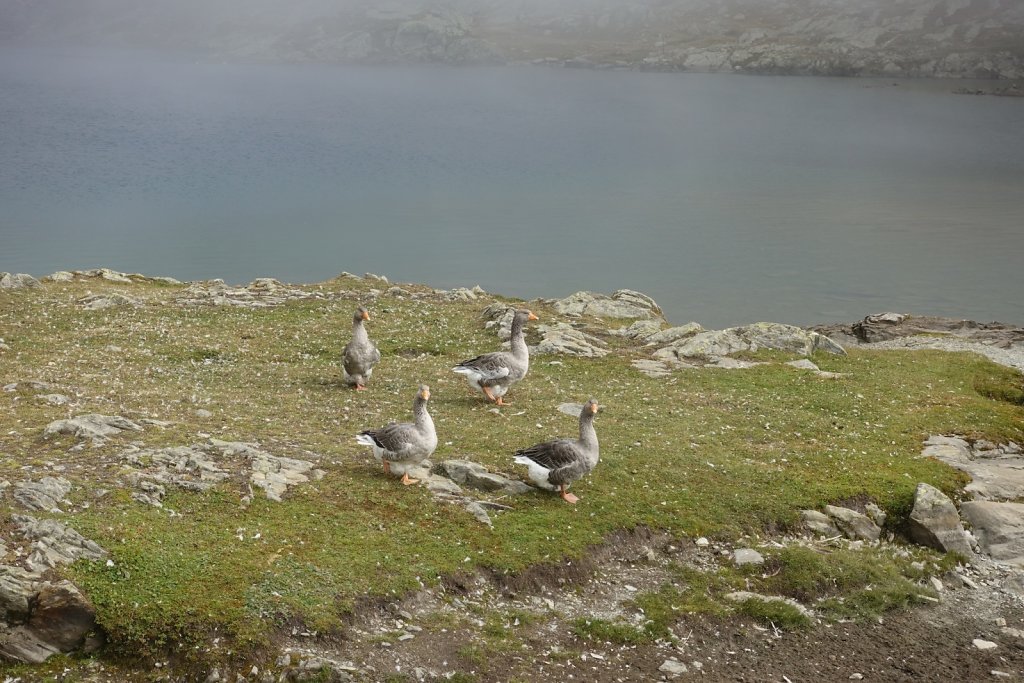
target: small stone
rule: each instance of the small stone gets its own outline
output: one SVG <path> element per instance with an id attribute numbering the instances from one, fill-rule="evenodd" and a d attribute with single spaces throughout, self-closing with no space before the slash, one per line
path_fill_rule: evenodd
<path id="1" fill-rule="evenodd" d="M 411 633 L 406 632 L 404 633 L 398 637 L 398 641 L 406 641 L 414 639 L 416 637 Z"/>
<path id="2" fill-rule="evenodd" d="M 699 548 L 706 548 L 710 546 L 710 542 L 707 538 L 703 537 L 696 538 L 695 545 Z"/>
<path id="3" fill-rule="evenodd" d="M 849 676 L 850 681 L 851 680 L 861 680 L 864 678 L 863 674 L 859 673 L 854 673 Z"/>
<path id="4" fill-rule="evenodd" d="M 990 673 L 993 676 L 999 678 L 1010 678 L 1013 676 L 1009 673 L 996 670 L 991 670 Z"/>
<path id="5" fill-rule="evenodd" d="M 994 642 L 978 638 L 973 640 L 972 643 L 974 647 L 980 650 L 991 650 L 997 648 L 997 644 Z"/>
<path id="6" fill-rule="evenodd" d="M 734 550 L 733 557 L 734 561 L 737 566 L 752 565 L 760 565 L 764 563 L 764 558 L 757 550 L 746 548 Z"/>
<path id="7" fill-rule="evenodd" d="M 936 577 L 931 577 L 930 580 L 932 586 L 937 592 L 941 592 L 944 590 L 944 586 L 941 580 Z"/>
<path id="8" fill-rule="evenodd" d="M 658 670 L 672 677 L 678 676 L 687 673 L 688 669 L 686 665 L 674 659 L 667 659 L 660 665 Z"/>

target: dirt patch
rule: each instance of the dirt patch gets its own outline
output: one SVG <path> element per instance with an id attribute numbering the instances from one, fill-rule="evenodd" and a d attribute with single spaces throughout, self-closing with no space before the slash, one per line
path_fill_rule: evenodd
<path id="1" fill-rule="evenodd" d="M 293 638 L 287 645 L 295 654 L 349 661 L 360 671 L 355 680 L 423 681 L 448 679 L 482 682 L 586 680 L 597 683 L 668 680 L 742 681 L 971 681 L 1024 679 L 1024 603 L 1014 587 L 1019 571 L 987 562 L 970 570 L 974 589 L 947 575 L 938 602 L 927 607 L 892 613 L 875 621 L 819 623 L 806 632 L 786 632 L 741 616 L 683 615 L 670 626 L 671 637 L 632 642 L 605 640 L 579 633 L 580 620 L 601 620 L 641 628 L 647 618 L 633 598 L 660 589 L 679 565 L 704 569 L 714 564 L 710 551 L 645 530 L 621 533 L 580 560 L 536 567 L 520 575 L 468 574 L 395 602 L 367 605 L 353 618 L 344 643 L 328 644 Z M 687 671 L 671 675 L 659 669 L 668 659 Z M 980 638 L 996 647 L 982 651 L 973 642 Z"/>

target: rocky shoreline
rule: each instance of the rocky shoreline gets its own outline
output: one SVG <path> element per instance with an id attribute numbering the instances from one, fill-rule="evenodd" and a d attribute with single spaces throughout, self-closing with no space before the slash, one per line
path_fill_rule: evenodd
<path id="1" fill-rule="evenodd" d="M 513 590 L 479 569 L 457 580 L 464 584 L 454 602 L 439 588 L 427 588 L 383 602 L 354 616 L 350 642 L 343 650 L 295 628 L 271 664 L 219 665 L 204 669 L 200 681 L 378 680 L 391 666 L 405 666 L 412 680 L 444 680 L 457 672 L 425 649 L 439 634 L 428 628 L 433 614 L 497 604 L 528 621 L 553 611 L 554 602 L 567 606 L 559 624 L 605 612 L 617 619 L 639 619 L 631 601 L 638 585 L 654 591 L 680 562 L 707 568 L 720 563 L 768 573 L 773 556 L 792 548 L 863 550 L 910 558 L 898 535 L 943 553 L 956 553 L 963 561 L 922 582 L 915 604 L 985 605 L 986 613 L 1024 615 L 1024 507 L 1016 502 L 1024 497 L 1024 453 L 1017 442 L 996 443 L 962 434 L 934 434 L 924 443 L 920 458 L 934 458 L 964 472 L 971 480 L 962 493 L 971 500 L 956 501 L 928 483 L 920 482 L 904 529 L 887 524 L 887 513 L 870 501 L 846 501 L 802 511 L 797 533 L 740 539 L 673 538 L 643 531 L 628 543 L 593 550 L 591 571 Z M 851 324 L 808 328 L 765 322 L 708 331 L 695 322 L 672 327 L 651 297 L 628 289 L 609 294 L 578 292 L 566 298 L 537 301 L 553 314 L 537 326 L 532 352 L 554 366 L 569 358 L 599 359 L 629 348 L 634 371 L 656 380 L 672 381 L 680 371 L 739 372 L 780 362 L 762 357 L 764 351 L 800 356 L 784 363 L 818 382 L 844 382 L 849 375 L 820 369 L 809 357 L 844 357 L 849 349 L 933 349 L 975 352 L 1024 372 L 1024 328 L 884 312 Z M 234 504 L 248 510 L 258 497 L 279 505 L 298 489 L 316 485 L 332 465 L 331 458 L 302 446 L 302 458 L 258 443 L 218 439 L 205 430 L 214 413 L 202 406 L 194 411 L 199 438 L 150 446 L 151 437 L 176 427 L 172 421 L 134 415 L 80 412 L 81 397 L 66 387 L 21 377 L 2 386 L 10 400 L 63 408 L 68 417 L 47 423 L 34 437 L 41 443 L 65 443 L 68 459 L 95 452 L 134 503 L 173 516 L 181 514 L 167 505 L 168 495 L 182 491 L 201 495 L 229 484 L 239 492 Z M 105 645 L 90 598 L 77 585 L 59 576 L 60 569 L 82 558 L 121 572 L 109 550 L 75 531 L 75 514 L 106 498 L 110 491 L 83 489 L 62 464 L 50 474 L 0 482 L 0 497 L 11 509 L 0 544 L 0 655 L 16 662 L 43 663 L 56 653 L 97 654 Z M 17 296 L 68 284 L 95 283 L 97 291 L 78 291 L 70 302 L 76 312 L 96 316 L 166 305 L 181 310 L 267 311 L 292 304 L 325 305 L 351 299 L 346 291 L 261 278 L 241 287 L 218 280 L 184 283 L 173 279 L 95 269 L 55 273 L 39 280 L 29 275 L 0 273 L 0 288 Z M 445 457 L 415 473 L 434 500 L 460 509 L 488 529 L 498 515 L 514 515 L 516 498 L 534 493 L 532 486 L 471 461 Z M 382 276 L 342 274 L 333 282 L 360 286 L 358 297 L 387 307 L 388 302 L 445 302 L 478 308 L 480 324 L 499 340 L 508 340 L 512 309 L 477 287 L 439 290 L 420 285 L 395 285 Z M 684 640 L 674 633 L 651 644 L 641 665 L 626 651 L 593 644 L 581 662 L 611 660 L 642 669 L 655 680 L 718 672 L 708 652 L 728 662 L 727 652 Z M 812 623 L 819 619 L 814 602 L 748 589 L 723 593 L 723 601 L 791 611 Z M 982 651 L 1024 642 L 1024 632 L 999 615 L 991 628 L 979 629 L 972 648 Z M 582 663 L 558 663 L 558 649 L 540 653 L 548 669 L 535 680 L 557 680 Z M 779 632 L 753 646 L 769 663 Z M 222 356 L 204 351 L 192 363 L 214 366 Z M 0 338 L 0 357 L 18 351 Z M 572 415 L 580 406 L 562 403 L 556 410 Z M 580 598 L 576 585 L 585 585 L 595 596 Z M 259 538 L 239 528 L 239 541 Z"/>
<path id="2" fill-rule="evenodd" d="M 13 42 L 132 46 L 198 53 L 217 60 L 365 64 L 543 64 L 569 67 L 799 75 L 940 78 L 1024 79 L 1024 15 L 1015 0 L 909 0 L 899 3 L 871 0 L 846 5 L 817 0 L 795 3 L 746 0 L 725 4 L 703 0 L 667 3 L 644 0 L 610 3 L 599 0 L 564 0 L 519 2 L 452 0 L 443 3 L 402 0 L 385 4 L 353 1 L 329 7 L 308 6 L 274 10 L 273 6 L 243 17 L 228 0 L 203 3 L 203 11 L 155 6 L 141 12 L 115 3 L 82 2 L 55 15 L 48 12 L 45 3 L 17 3 L 0 15 L 1 37 Z"/>

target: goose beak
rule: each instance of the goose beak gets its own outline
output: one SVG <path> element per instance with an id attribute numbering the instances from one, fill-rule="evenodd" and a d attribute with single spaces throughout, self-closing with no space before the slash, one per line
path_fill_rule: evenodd
<path id="1" fill-rule="evenodd" d="M 591 404 L 590 405 L 590 411 L 595 415 L 598 411 L 599 407 L 597 403 L 593 403 Z"/>
<path id="2" fill-rule="evenodd" d="M 366 321 L 370 320 L 370 316 L 368 312 L 369 311 L 363 311 L 362 315 L 362 319 Z"/>
<path id="3" fill-rule="evenodd" d="M 538 316 L 537 316 L 531 311 L 528 316 L 528 320 L 534 321 L 535 320 L 539 320 Z"/>
<path id="4" fill-rule="evenodd" d="M 420 393 L 423 400 L 429 400 L 430 396 L 430 392 L 429 390 L 425 390 Z"/>

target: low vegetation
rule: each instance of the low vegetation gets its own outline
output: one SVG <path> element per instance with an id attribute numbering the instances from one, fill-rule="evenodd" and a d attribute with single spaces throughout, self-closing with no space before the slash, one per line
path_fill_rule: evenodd
<path id="1" fill-rule="evenodd" d="M 739 371 L 682 368 L 663 380 L 647 378 L 629 365 L 645 351 L 619 343 L 605 359 L 536 356 L 527 379 L 511 391 L 510 406 L 495 412 L 449 370 L 454 363 L 498 345 L 479 316 L 488 299 L 450 303 L 424 287 L 404 286 L 422 298 L 369 294 L 373 282 L 341 279 L 305 288 L 324 297 L 260 309 L 177 305 L 178 287 L 74 281 L 23 292 L 0 292 L 0 336 L 10 349 L 0 353 L 2 383 L 42 380 L 73 400 L 70 406 L 52 406 L 22 388 L 0 395 L 0 481 L 63 475 L 76 485 L 62 519 L 109 551 L 112 562 L 79 562 L 65 571 L 93 600 L 111 652 L 132 658 L 207 660 L 266 649 L 283 629 L 338 632 L 361 599 L 401 595 L 478 566 L 500 575 L 581 555 L 617 530 L 649 526 L 679 538 L 704 536 L 723 541 L 794 528 L 799 510 L 849 500 L 875 500 L 896 524 L 908 515 L 918 481 L 955 494 L 964 476 L 936 461 L 917 458 L 927 434 L 957 433 L 999 441 L 1024 439 L 1019 376 L 969 353 L 852 351 L 848 357 L 816 356 L 820 368 L 847 376 L 826 380 L 777 362 Z M 555 410 L 559 403 L 597 398 L 604 409 L 597 420 L 602 460 L 592 476 L 573 487 L 582 500 L 574 507 L 545 492 L 520 496 L 486 528 L 460 507 L 437 502 L 425 490 L 389 481 L 353 437 L 359 430 L 407 417 L 418 384 L 429 383 L 440 442 L 434 461 L 463 457 L 509 475 L 518 472 L 510 457 L 514 449 L 554 436 L 574 434 L 575 420 Z M 796 598 L 832 617 L 865 616 L 912 603 L 925 594 L 909 558 L 818 547 L 794 547 L 767 554 L 768 566 L 748 575 L 728 567 L 711 574 L 685 568 L 659 591 L 634 598 L 647 620 L 637 625 L 588 618 L 573 622 L 577 636 L 626 643 L 671 638 L 674 621 L 693 613 L 719 618 L 731 608 L 721 595 L 739 588 Z M 246 483 L 232 478 L 206 494 L 171 490 L 160 509 L 133 500 L 122 452 L 133 442 L 149 447 L 201 444 L 211 437 L 256 443 L 272 454 L 312 460 L 327 473 L 323 479 L 293 488 L 280 504 L 257 496 L 245 505 Z M 370 334 L 384 354 L 367 391 L 355 393 L 342 385 L 338 361 L 356 304 L 371 308 Z M 51 420 L 90 412 L 169 422 L 82 448 L 68 436 L 44 441 L 41 431 Z M 779 606 L 747 601 L 740 611 L 781 628 L 800 628 L 804 619 Z M 147 303 L 90 312 L 75 303 L 88 292 L 129 292 Z M 554 316 L 548 306 L 535 303 L 542 324 Z"/>

